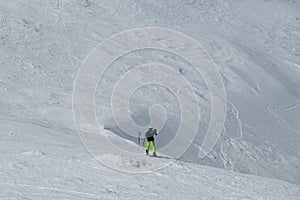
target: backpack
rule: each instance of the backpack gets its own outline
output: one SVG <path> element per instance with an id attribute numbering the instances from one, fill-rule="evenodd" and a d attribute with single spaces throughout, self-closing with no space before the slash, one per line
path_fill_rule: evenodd
<path id="1" fill-rule="evenodd" d="M 155 129 L 151 130 L 148 130 L 145 135 L 147 139 L 148 138 L 152 137 L 157 134 L 157 130 Z"/>

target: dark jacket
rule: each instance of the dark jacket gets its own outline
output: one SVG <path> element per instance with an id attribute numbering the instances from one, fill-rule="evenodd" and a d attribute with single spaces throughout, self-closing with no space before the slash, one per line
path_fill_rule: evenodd
<path id="1" fill-rule="evenodd" d="M 154 135 L 157 135 L 157 130 L 156 129 L 152 130 L 154 129 L 149 129 L 145 134 L 145 138 L 146 136 L 148 143 L 150 141 L 154 141 Z"/>

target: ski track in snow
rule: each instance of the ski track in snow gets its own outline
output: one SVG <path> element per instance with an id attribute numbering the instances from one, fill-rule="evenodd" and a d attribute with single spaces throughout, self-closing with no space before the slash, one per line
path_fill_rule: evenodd
<path id="1" fill-rule="evenodd" d="M 0 184 L 4 187 L 22 187 L 35 189 L 39 190 L 43 190 L 44 192 L 48 190 L 56 192 L 69 193 L 75 195 L 83 196 L 83 197 L 87 196 L 88 197 L 101 198 L 101 196 L 94 194 L 82 192 L 80 192 L 72 190 L 65 190 L 57 188 L 47 187 L 39 186 L 35 185 L 19 184 Z"/>
<path id="2" fill-rule="evenodd" d="M 289 110 L 297 108 L 299 105 L 300 107 L 300 100 L 299 100 L 293 104 L 289 106 L 285 107 L 285 110 Z"/>

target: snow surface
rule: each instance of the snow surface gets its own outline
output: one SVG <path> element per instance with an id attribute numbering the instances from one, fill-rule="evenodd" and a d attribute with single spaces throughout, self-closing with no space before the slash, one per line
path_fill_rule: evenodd
<path id="1" fill-rule="evenodd" d="M 46 127 L 41 123 L 34 124 L 15 119 L 1 119 L 1 158 L 0 173 L 1 177 L 0 190 L 0 199 L 145 199 L 149 198 L 162 199 L 255 199 L 292 199 L 297 200 L 300 196 L 300 187 L 287 182 L 250 175 L 240 174 L 224 170 L 181 161 L 174 162 L 164 169 L 155 172 L 144 174 L 125 173 L 109 169 L 101 164 L 84 149 L 79 139 L 75 137 L 72 130 L 63 129 L 57 130 L 50 127 Z M 117 154 L 107 154 L 109 161 L 124 168 L 136 169 L 136 171 L 153 165 L 155 159 L 163 162 L 164 158 L 139 157 L 125 158 Z"/>
<path id="2" fill-rule="evenodd" d="M 0 1 L 0 123 L 1 127 L 0 142 L 0 199 L 143 199 L 147 198 L 166 199 L 300 199 L 300 145 L 300 56 L 300 2 L 295 0 L 241 0 L 181 0 L 168 1 L 156 0 L 120 0 L 116 1 L 102 0 L 59 0 L 54 1 L 22 0 Z M 195 74 L 188 62 L 170 53 L 154 50 L 142 50 L 125 55 L 113 63 L 100 82 L 96 92 L 97 114 L 103 126 L 111 130 L 101 130 L 124 148 L 130 148 L 140 152 L 145 150 L 133 142 L 136 138 L 129 137 L 119 130 L 112 118 L 109 98 L 115 84 L 124 73 L 136 65 L 155 62 L 172 66 L 181 72 L 186 79 L 190 81 L 198 97 L 201 118 L 199 131 L 193 144 L 180 160 L 161 170 L 146 174 L 129 174 L 113 170 L 102 165 L 86 151 L 75 130 L 72 112 L 72 91 L 77 71 L 87 54 L 100 42 L 114 34 L 130 29 L 148 26 L 156 26 L 174 29 L 190 36 L 200 43 L 208 52 L 218 66 L 224 80 L 227 97 L 227 116 L 222 136 L 211 153 L 204 159 L 199 158 L 199 149 L 208 126 L 210 117 L 210 96 L 203 79 Z M 145 125 L 149 122 L 148 109 L 154 103 L 160 103 L 167 108 L 169 118 L 157 139 L 158 151 L 171 139 L 180 119 L 180 114 L 176 108 L 178 104 L 174 96 L 159 87 L 154 88 L 156 93 L 150 98 L 144 98 L 153 88 L 145 88 L 134 93 L 130 106 L 133 118 L 140 124 Z M 127 157 L 122 154 L 109 153 L 103 158 L 117 167 L 140 170 L 147 169 L 170 159 L 141 157 Z"/>

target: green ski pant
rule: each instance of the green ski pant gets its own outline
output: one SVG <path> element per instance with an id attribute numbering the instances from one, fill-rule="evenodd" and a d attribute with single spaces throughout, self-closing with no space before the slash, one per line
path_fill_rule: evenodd
<path id="1" fill-rule="evenodd" d="M 149 151 L 150 144 L 151 145 L 153 153 L 156 153 L 156 149 L 154 141 L 148 141 L 146 144 L 146 151 Z"/>

